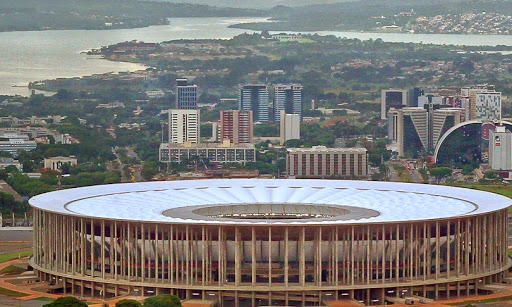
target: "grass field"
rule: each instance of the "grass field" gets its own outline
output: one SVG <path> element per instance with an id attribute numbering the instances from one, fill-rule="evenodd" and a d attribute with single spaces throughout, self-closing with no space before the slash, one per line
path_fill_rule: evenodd
<path id="1" fill-rule="evenodd" d="M 497 302 L 503 301 L 507 301 L 512 300 L 512 296 L 507 296 L 503 297 L 489 299 L 475 300 L 466 301 L 458 303 L 452 303 L 446 305 L 459 306 L 474 306 L 474 304 L 481 304 Z"/>
<path id="2" fill-rule="evenodd" d="M 502 195 L 507 197 L 512 198 L 512 186 L 502 185 L 490 185 L 474 183 L 457 183 L 455 186 L 485 191 L 494 193 Z M 509 213 L 512 213 L 512 207 L 509 208 Z"/>
<path id="3" fill-rule="evenodd" d="M 0 295 L 2 295 L 14 297 L 19 297 L 28 296 L 29 294 L 19 292 L 10 290 L 9 289 L 1 288 L 0 286 Z"/>
<path id="4" fill-rule="evenodd" d="M 25 250 L 27 251 L 12 252 L 10 253 L 0 254 L 0 263 L 2 263 L 10 260 L 15 259 L 19 257 L 23 257 L 30 256 L 33 254 L 32 250 Z"/>
<path id="5" fill-rule="evenodd" d="M 41 296 L 43 297 L 39 297 L 32 300 L 39 301 L 51 302 L 55 301 L 55 299 L 47 297 Z"/>
<path id="6" fill-rule="evenodd" d="M 26 271 L 25 269 L 15 266 L 11 265 L 5 268 L 0 271 L 0 275 L 12 275 L 21 274 L 21 273 Z"/>

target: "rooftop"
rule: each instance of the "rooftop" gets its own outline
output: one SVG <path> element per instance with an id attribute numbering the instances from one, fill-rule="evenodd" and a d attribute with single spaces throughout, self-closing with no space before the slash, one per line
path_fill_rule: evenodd
<path id="1" fill-rule="evenodd" d="M 331 148 L 324 146 L 314 146 L 311 148 L 288 148 L 287 151 L 292 153 L 297 152 L 349 152 L 366 153 L 367 149 L 361 147 L 347 148 Z"/>
<path id="2" fill-rule="evenodd" d="M 77 216 L 136 221 L 177 223 L 259 225 L 277 224 L 284 225 L 332 225 L 345 224 L 401 222 L 459 217 L 496 211 L 512 206 L 512 199 L 492 193 L 473 190 L 442 186 L 383 182 L 328 180 L 223 179 L 217 180 L 172 181 L 103 185 L 64 190 L 42 194 L 29 199 L 30 206 L 53 212 Z"/>
<path id="3" fill-rule="evenodd" d="M 188 143 L 177 144 L 177 143 L 160 143 L 160 149 L 175 149 L 179 148 L 196 149 L 214 149 L 218 148 L 249 149 L 254 149 L 255 145 L 251 143 L 245 143 L 231 144 L 228 139 L 227 142 L 217 143 Z"/>

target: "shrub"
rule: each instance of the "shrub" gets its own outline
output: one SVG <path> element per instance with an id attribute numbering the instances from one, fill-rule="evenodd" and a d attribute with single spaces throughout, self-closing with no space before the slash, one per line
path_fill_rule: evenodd
<path id="1" fill-rule="evenodd" d="M 174 295 L 166 294 L 162 295 L 159 295 L 148 298 L 144 301 L 144 307 L 182 307 L 180 298 Z"/>

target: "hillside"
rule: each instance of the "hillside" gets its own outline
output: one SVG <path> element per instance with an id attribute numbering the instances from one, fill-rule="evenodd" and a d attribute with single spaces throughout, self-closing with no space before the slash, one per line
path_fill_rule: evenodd
<path id="1" fill-rule="evenodd" d="M 475 1 L 465 0 L 435 0 L 427 2 L 416 0 L 396 1 L 366 0 L 355 2 L 346 2 L 312 5 L 301 7 L 289 7 L 277 6 L 270 10 L 274 23 L 257 23 L 232 26 L 255 30 L 284 30 L 303 31 L 326 30 L 357 31 L 378 31 L 385 25 L 395 25 L 406 31 L 408 27 L 416 23 L 419 16 L 429 18 L 440 15 L 442 19 L 453 19 L 455 23 L 460 16 L 466 14 L 494 14 L 499 15 L 497 19 L 512 19 L 512 0 L 479 0 Z M 472 24 L 485 22 L 485 15 L 480 19 L 467 21 Z M 508 26 L 508 20 L 504 26 Z M 468 27 L 472 25 L 464 25 Z"/>
<path id="2" fill-rule="evenodd" d="M 167 24 L 167 18 L 178 17 L 224 17 L 263 16 L 267 14 L 262 11 L 250 9 L 228 8 L 222 8 L 203 5 L 179 3 L 156 2 L 131 0 L 7 0 L 1 0 L 0 5 L 0 31 L 48 30 L 61 29 L 103 29 L 144 27 L 148 25 Z"/>
<path id="3" fill-rule="evenodd" d="M 275 6 L 280 5 L 292 7 L 297 7 L 315 4 L 321 4 L 343 2 L 352 2 L 358 0 L 262 0 L 258 1 L 246 0 L 151 0 L 149 1 L 168 2 L 175 3 L 184 2 L 196 4 L 201 4 L 222 7 L 244 8 L 267 9 L 271 8 Z"/>

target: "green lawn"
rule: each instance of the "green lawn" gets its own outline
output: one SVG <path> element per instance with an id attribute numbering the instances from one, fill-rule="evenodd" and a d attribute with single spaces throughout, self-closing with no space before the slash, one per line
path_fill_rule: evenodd
<path id="1" fill-rule="evenodd" d="M 14 297 L 19 297 L 28 296 L 29 294 L 19 292 L 10 290 L 9 289 L 1 288 L 0 286 L 0 295 L 4 295 Z"/>
<path id="2" fill-rule="evenodd" d="M 2 254 L 0 254 L 0 263 L 1 263 L 14 259 L 18 258 L 19 256 L 22 257 L 30 256 L 34 253 L 33 252 L 32 250 L 25 250 L 27 251 L 14 252 Z"/>
<path id="3" fill-rule="evenodd" d="M 481 304 L 497 302 L 504 301 L 512 300 L 512 296 L 504 296 L 506 297 L 494 298 L 490 299 L 474 300 L 465 301 L 460 303 L 452 303 L 446 305 L 457 306 L 463 306 L 477 304 Z"/>
<path id="4" fill-rule="evenodd" d="M 53 302 L 55 299 L 47 297 L 41 296 L 43 297 L 39 297 L 32 300 L 40 301 Z"/>
<path id="5" fill-rule="evenodd" d="M 15 266 L 11 265 L 7 267 L 0 271 L 0 275 L 6 274 L 8 275 L 12 275 L 21 274 L 21 273 L 26 271 L 25 269 Z"/>

